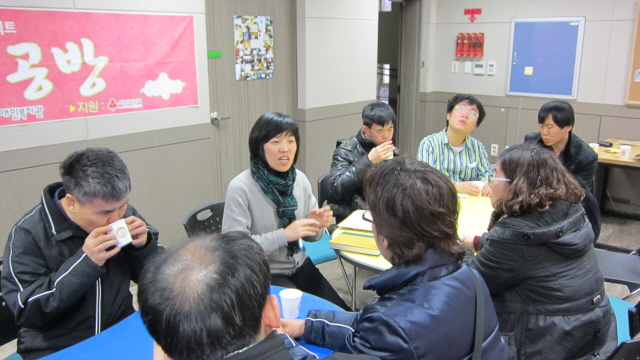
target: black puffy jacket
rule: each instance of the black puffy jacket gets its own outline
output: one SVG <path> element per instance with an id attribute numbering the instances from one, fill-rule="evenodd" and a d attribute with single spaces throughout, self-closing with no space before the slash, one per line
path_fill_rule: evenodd
<path id="1" fill-rule="evenodd" d="M 373 164 L 368 157 L 369 152 L 377 145 L 365 138 L 362 129 L 354 136 L 347 139 L 338 140 L 333 156 L 330 173 L 330 188 L 328 200 L 338 223 L 354 211 L 360 209 L 368 209 L 363 192 L 363 184 L 365 176 Z M 393 155 L 399 155 L 397 147 Z"/>
<path id="2" fill-rule="evenodd" d="M 39 358 L 78 343 L 114 325 L 134 312 L 130 290 L 130 280 L 137 281 L 145 259 L 158 248 L 158 231 L 148 224 L 147 245 L 140 250 L 128 245 L 99 267 L 82 250 L 87 233 L 66 217 L 54 203 L 53 196 L 63 183 L 54 183 L 44 188 L 41 204 L 27 212 L 12 229 L 5 247 L 1 286 L 5 300 L 15 316 L 17 324 L 21 327 L 18 336 L 18 353 L 26 360 Z M 132 205 L 128 205 L 124 217 L 135 216 L 145 221 Z"/>
<path id="3" fill-rule="evenodd" d="M 506 217 L 498 221 L 492 229 L 481 237 L 481 249 L 475 257 L 466 260 L 468 264 L 482 275 L 490 291 L 498 317 L 501 331 L 513 334 L 518 352 L 518 359 L 543 359 L 566 360 L 605 358 L 617 345 L 616 321 L 604 289 L 604 280 L 597 261 L 593 244 L 593 233 L 582 206 L 564 201 L 558 201 L 550 206 L 549 210 L 543 212 L 533 211 L 517 217 Z"/>

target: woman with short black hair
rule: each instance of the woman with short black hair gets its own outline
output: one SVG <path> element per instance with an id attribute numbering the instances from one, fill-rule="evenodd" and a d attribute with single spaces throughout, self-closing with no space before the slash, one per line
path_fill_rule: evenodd
<path id="1" fill-rule="evenodd" d="M 520 144 L 510 147 L 501 154 L 493 177 L 489 178 L 491 201 L 495 209 L 489 231 L 480 237 L 464 236 L 464 242 L 480 251 L 476 256 L 468 260 L 468 264 L 482 274 L 491 293 L 500 323 L 501 332 L 513 334 L 519 359 L 586 359 L 605 358 L 617 345 L 616 325 L 614 316 L 604 289 L 604 282 L 592 244 L 594 234 L 580 202 L 584 196 L 584 191 L 575 179 L 571 176 L 553 153 L 535 145 Z"/>
<path id="2" fill-rule="evenodd" d="M 298 155 L 298 147 L 300 140 L 298 125 L 290 116 L 275 112 L 268 112 L 259 117 L 249 134 L 250 168 L 233 178 L 228 187 L 223 218 L 222 231 L 241 231 L 248 234 L 262 246 L 269 259 L 272 279 L 272 285 L 298 289 L 325 299 L 347 310 L 346 304 L 335 291 L 305 253 L 303 241 L 317 241 L 323 236 L 325 227 L 329 226 L 333 215 L 329 205 L 319 209 L 310 184 L 304 173 L 294 168 Z"/>

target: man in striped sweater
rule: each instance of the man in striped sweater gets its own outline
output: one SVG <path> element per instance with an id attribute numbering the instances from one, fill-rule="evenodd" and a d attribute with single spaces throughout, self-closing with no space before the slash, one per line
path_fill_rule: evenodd
<path id="1" fill-rule="evenodd" d="M 459 94 L 448 100 L 447 107 L 446 126 L 443 131 L 427 136 L 421 141 L 417 155 L 417 160 L 426 162 L 449 176 L 459 193 L 477 196 L 488 196 L 488 186 L 480 186 L 478 181 L 486 181 L 492 172 L 485 147 L 476 139 L 468 135 L 482 123 L 486 114 L 482 105 L 473 95 Z"/>

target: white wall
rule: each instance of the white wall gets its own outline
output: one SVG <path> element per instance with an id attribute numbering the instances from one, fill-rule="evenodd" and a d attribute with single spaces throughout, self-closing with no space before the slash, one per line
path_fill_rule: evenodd
<path id="1" fill-rule="evenodd" d="M 365 101 L 374 99 L 376 94 L 378 11 L 378 0 L 297 0 L 297 37 L 298 81 L 298 108 L 306 109 Z"/>
<path id="2" fill-rule="evenodd" d="M 485 1 L 461 0 L 457 1 L 437 0 L 424 0 L 422 34 L 422 58 L 428 64 L 421 72 L 421 92 L 460 92 L 482 95 L 505 96 L 506 87 L 512 18 L 574 16 L 586 16 L 586 23 L 577 102 L 623 105 L 626 91 L 626 79 L 628 70 L 636 5 L 636 0 L 499 0 Z M 463 73 L 463 57 L 455 57 L 455 40 L 458 32 L 485 32 L 485 55 L 475 61 L 496 62 L 496 76 L 477 76 Z M 472 24 L 463 13 L 464 8 L 482 8 L 482 13 Z M 451 73 L 451 61 L 459 60 L 460 69 L 458 73 Z"/>
<path id="3" fill-rule="evenodd" d="M 163 0 L 111 0 L 107 1 L 97 0 L 0 0 L 0 7 L 19 7 L 52 8 L 63 10 L 97 10 L 194 14 L 199 101 L 199 106 L 128 113 L 122 114 L 17 125 L 0 127 L 0 152 L 5 151 L 87 140 L 147 131 L 178 127 L 209 122 L 209 98 L 206 44 L 205 9 L 204 0 L 185 0 L 181 1 Z"/>

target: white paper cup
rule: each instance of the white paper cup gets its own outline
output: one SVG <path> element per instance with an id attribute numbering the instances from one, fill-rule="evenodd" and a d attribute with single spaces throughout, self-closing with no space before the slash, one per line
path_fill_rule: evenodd
<path id="1" fill-rule="evenodd" d="M 112 230 L 108 233 L 115 235 L 118 242 L 117 247 L 123 247 L 127 245 L 132 242 L 132 238 L 128 229 L 128 227 L 124 219 L 121 219 L 111 224 Z"/>
<path id="2" fill-rule="evenodd" d="M 302 294 L 301 290 L 293 289 L 285 289 L 279 293 L 281 301 L 282 307 L 282 314 L 284 318 L 288 318 L 293 319 L 297 318 L 299 313 Z"/>
<path id="3" fill-rule="evenodd" d="M 598 143 L 589 143 L 589 147 L 590 147 L 596 152 L 598 151 L 599 145 Z"/>
<path id="4" fill-rule="evenodd" d="M 383 159 L 385 160 L 389 160 L 393 159 L 394 156 L 393 153 L 391 155 Z"/>
<path id="5" fill-rule="evenodd" d="M 472 183 L 478 187 L 480 191 L 481 193 L 485 184 L 485 181 L 472 181 Z"/>
<path id="6" fill-rule="evenodd" d="M 628 159 L 630 155 L 631 150 L 631 146 L 627 145 L 621 145 L 620 148 L 621 154 L 621 158 L 623 158 Z"/>

